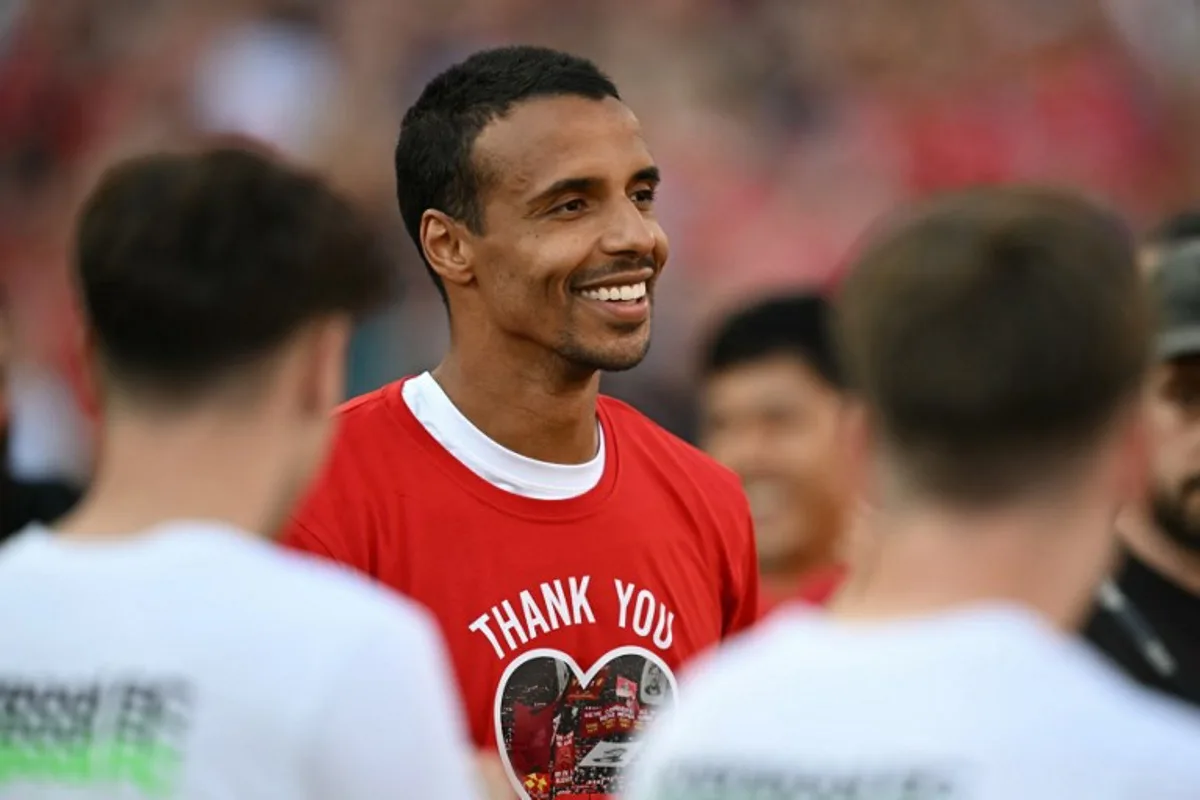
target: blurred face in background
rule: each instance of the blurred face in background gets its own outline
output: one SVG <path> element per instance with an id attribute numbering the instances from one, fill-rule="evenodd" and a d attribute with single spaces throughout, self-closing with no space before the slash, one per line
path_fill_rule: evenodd
<path id="1" fill-rule="evenodd" d="M 760 563 L 765 573 L 820 566 L 836 559 L 845 510 L 845 494 L 839 431 L 843 397 L 797 356 L 781 354 L 727 368 L 709 377 L 702 388 L 701 439 L 705 450 L 741 477 L 754 519 Z"/>
<path id="2" fill-rule="evenodd" d="M 1148 400 L 1148 416 L 1151 435 L 1153 474 L 1150 499 L 1153 519 L 1161 531 L 1176 543 L 1200 554 L 1200 354 L 1158 365 L 1152 374 Z"/>

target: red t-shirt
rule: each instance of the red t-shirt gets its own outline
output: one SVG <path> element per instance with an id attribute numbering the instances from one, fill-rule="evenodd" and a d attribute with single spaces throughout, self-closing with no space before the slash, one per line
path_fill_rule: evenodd
<path id="1" fill-rule="evenodd" d="M 769 591 L 763 587 L 759 603 L 760 613 L 765 617 L 781 607 L 798 602 L 810 606 L 823 607 L 829 604 L 846 579 L 847 571 L 844 566 L 833 565 L 814 570 L 798 581 L 796 586 L 787 592 Z"/>
<path id="2" fill-rule="evenodd" d="M 447 452 L 410 412 L 398 382 L 348 403 L 340 412 L 340 428 L 331 459 L 285 535 L 286 544 L 346 563 L 427 606 L 440 622 L 464 696 L 471 734 L 479 747 L 497 744 L 516 781 L 562 785 L 567 753 L 556 753 L 554 743 L 570 742 L 576 793 L 614 793 L 617 773 L 632 752 L 623 744 L 672 698 L 679 664 L 756 621 L 758 578 L 749 509 L 736 476 L 623 403 L 601 396 L 597 413 L 605 434 L 606 460 L 600 483 L 582 496 L 565 500 L 536 500 L 509 493 L 480 478 Z"/>

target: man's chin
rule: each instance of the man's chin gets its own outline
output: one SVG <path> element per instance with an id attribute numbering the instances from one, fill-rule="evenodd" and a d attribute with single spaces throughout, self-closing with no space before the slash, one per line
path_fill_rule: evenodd
<path id="1" fill-rule="evenodd" d="M 609 361 L 596 367 L 597 370 L 609 373 L 618 373 L 628 371 L 638 366 L 644 359 L 644 357 L 633 360 Z"/>
<path id="2" fill-rule="evenodd" d="M 582 368 L 589 370 L 616 373 L 631 370 L 643 362 L 649 351 L 649 339 L 643 343 L 618 349 L 614 349 L 574 350 L 562 354 L 568 361 Z"/>

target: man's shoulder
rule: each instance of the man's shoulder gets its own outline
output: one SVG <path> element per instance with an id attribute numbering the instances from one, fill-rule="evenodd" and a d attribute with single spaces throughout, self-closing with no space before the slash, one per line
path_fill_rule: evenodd
<path id="1" fill-rule="evenodd" d="M 392 424 L 394 420 L 392 406 L 393 398 L 399 396 L 405 377 L 349 399 L 341 404 L 335 411 L 340 433 L 347 432 L 358 432 L 377 429 L 381 425 Z"/>
<path id="2" fill-rule="evenodd" d="M 1139 793 L 1128 796 L 1150 796 L 1168 798 L 1194 797 L 1200 782 L 1200 714 L 1184 705 L 1115 674 L 1115 680 L 1098 686 L 1087 708 L 1072 715 L 1073 723 L 1069 726 L 1054 726 L 1049 732 L 1059 731 L 1070 736 L 1043 736 L 1049 749 L 1066 751 L 1077 763 L 1102 765 L 1115 783 L 1133 786 Z"/>
<path id="3" fill-rule="evenodd" d="M 1187 764 L 1189 772 L 1200 782 L 1200 712 L 1184 703 L 1127 680 L 1122 675 L 1119 679 L 1120 692 L 1112 691 L 1108 715 L 1111 719 L 1111 734 L 1121 739 L 1131 756 L 1140 760 L 1149 760 L 1168 770 L 1172 764 Z"/>
<path id="4" fill-rule="evenodd" d="M 401 380 L 356 397 L 343 404 L 336 412 L 336 428 L 329 456 L 314 485 L 316 489 L 333 490 L 340 487 L 369 490 L 376 477 L 394 485 L 396 476 L 420 449 L 407 433 L 402 421 L 403 403 L 400 393 Z"/>
<path id="5" fill-rule="evenodd" d="M 447 489 L 437 481 L 438 470 L 429 468 L 434 456 L 419 436 L 420 423 L 412 416 L 402 394 L 404 378 L 348 401 L 337 411 L 336 430 L 328 456 L 296 505 L 280 540 L 287 546 L 323 555 L 374 574 L 378 553 L 373 542 L 377 536 L 397 537 L 404 532 L 404 507 L 413 497 L 441 497 Z"/>
<path id="6" fill-rule="evenodd" d="M 221 595 L 213 612 L 226 621 L 225 646 L 234 649 L 238 640 L 255 642 L 240 647 L 257 655 L 244 669 L 245 679 L 280 702 L 279 693 L 292 698 L 305 697 L 298 706 L 324 708 L 347 692 L 371 687 L 376 663 L 384 661 L 391 677 L 400 682 L 416 678 L 438 648 L 437 627 L 428 613 L 412 601 L 386 589 L 346 567 L 321 558 L 272 547 L 252 558 L 230 559 L 229 571 L 222 582 Z"/>
<path id="7" fill-rule="evenodd" d="M 294 609 L 294 631 L 315 635 L 334 636 L 352 641 L 384 636 L 421 638 L 425 636 L 431 623 L 427 612 L 412 601 L 375 583 L 354 570 L 334 562 L 281 548 L 273 548 L 270 554 L 269 573 L 265 571 L 261 578 L 261 588 L 267 589 L 272 597 L 263 611 L 267 614 L 289 613 L 280 609 Z"/>
<path id="8" fill-rule="evenodd" d="M 919 712 L 920 707 L 961 709 L 943 717 L 931 710 L 925 735 L 967 737 L 960 742 L 967 748 L 977 731 L 1001 749 L 1024 753 L 1036 739 L 1038 750 L 1059 751 L 1064 758 L 1102 763 L 1117 776 L 1155 770 L 1200 778 L 1200 712 L 1145 689 L 1083 656 L 1073 657 L 1071 644 L 1006 666 L 985 667 L 965 649 L 979 643 L 888 636 L 872 645 L 858 646 L 845 637 L 854 633 L 807 609 L 786 609 L 741 637 L 692 664 L 681 691 L 688 697 L 679 722 L 687 730 L 704 730 L 714 719 L 722 719 L 727 735 L 736 736 L 743 727 L 760 728 L 788 720 L 797 738 L 851 716 L 879 720 L 882 730 L 894 730 L 895 716 Z M 935 660 L 961 672 L 963 681 L 935 682 L 922 666 Z M 954 647 L 964 658 L 937 659 L 938 650 Z M 896 693 L 891 707 L 882 705 L 880 692 Z M 824 743 L 835 749 L 840 743 L 829 738 Z M 742 697 L 735 708 L 728 698 Z"/>
<path id="9" fill-rule="evenodd" d="M 1145 687 L 1129 678 L 1088 643 L 1074 638 L 1063 638 L 1055 649 L 1042 648 L 1026 661 L 1024 670 L 1005 670 L 1019 676 L 1013 678 L 1011 712 L 1028 718 L 1030 725 L 1037 725 L 1048 747 L 1091 762 L 1104 764 L 1117 776 L 1160 772 L 1165 780 L 1168 774 L 1189 774 L 1200 782 L 1200 713 L 1180 702 Z M 1017 693 L 1034 694 L 1046 699 L 1035 708 L 1022 707 Z M 1179 759 L 1189 753 L 1186 764 Z"/>
<path id="10" fill-rule="evenodd" d="M 631 448 L 652 458 L 658 463 L 668 465 L 679 470 L 678 474 L 703 482 L 706 489 L 735 494 L 740 497 L 742 493 L 740 481 L 732 471 L 695 446 L 667 430 L 630 405 L 613 397 L 601 395 L 598 401 L 600 409 L 614 429 L 614 433 L 622 438 L 622 447 Z"/>
<path id="11" fill-rule="evenodd" d="M 802 673 L 822 670 L 824 666 L 813 663 L 813 656 L 822 645 L 824 622 L 819 612 L 800 607 L 790 607 L 774 614 L 739 636 L 730 640 L 694 661 L 685 676 L 691 704 L 701 714 L 709 704 L 719 711 L 730 697 L 752 686 L 764 691 L 785 693 L 803 681 Z"/>

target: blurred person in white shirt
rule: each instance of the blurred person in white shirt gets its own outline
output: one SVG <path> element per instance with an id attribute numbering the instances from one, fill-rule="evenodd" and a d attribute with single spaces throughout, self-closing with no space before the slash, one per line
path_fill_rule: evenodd
<path id="1" fill-rule="evenodd" d="M 830 618 L 799 610 L 785 613 L 698 667 L 682 689 L 678 708 L 646 741 L 633 776 L 632 800 L 844 797 L 1003 800 L 1195 798 L 1200 790 L 1200 720 L 1190 712 L 1127 681 L 1069 633 L 1079 624 L 1114 552 L 1113 518 L 1121 505 L 1138 500 L 1147 472 L 1144 423 L 1137 410 L 1150 350 L 1152 318 L 1132 242 L 1119 218 L 1070 195 L 1032 188 L 988 188 L 948 195 L 896 221 L 868 242 L 841 292 L 836 325 L 843 367 L 860 405 L 851 438 L 873 548 Z"/>
<path id="2" fill-rule="evenodd" d="M 261 14 L 235 24 L 215 36 L 208 49 L 199 58 L 192 85 L 192 104 L 198 128 L 216 134 L 238 134 L 264 141 L 295 159 L 312 160 L 329 124 L 328 114 L 336 113 L 336 91 L 341 65 L 326 30 L 332 9 L 310 0 L 269 0 Z"/>
<path id="3" fill-rule="evenodd" d="M 268 542 L 321 462 L 344 385 L 346 348 L 353 322 L 390 296 L 394 269 L 357 211 L 320 181 L 240 146 L 193 153 L 147 155 L 112 167 L 89 198 L 79 219 L 74 260 L 103 400 L 102 446 L 94 482 L 79 506 L 52 529 L 31 526 L 0 550 L 0 799 L 132 797 L 369 800 L 404 797 L 472 798 L 476 790 L 460 712 L 435 626 L 424 613 L 347 572 L 282 550 Z"/>

